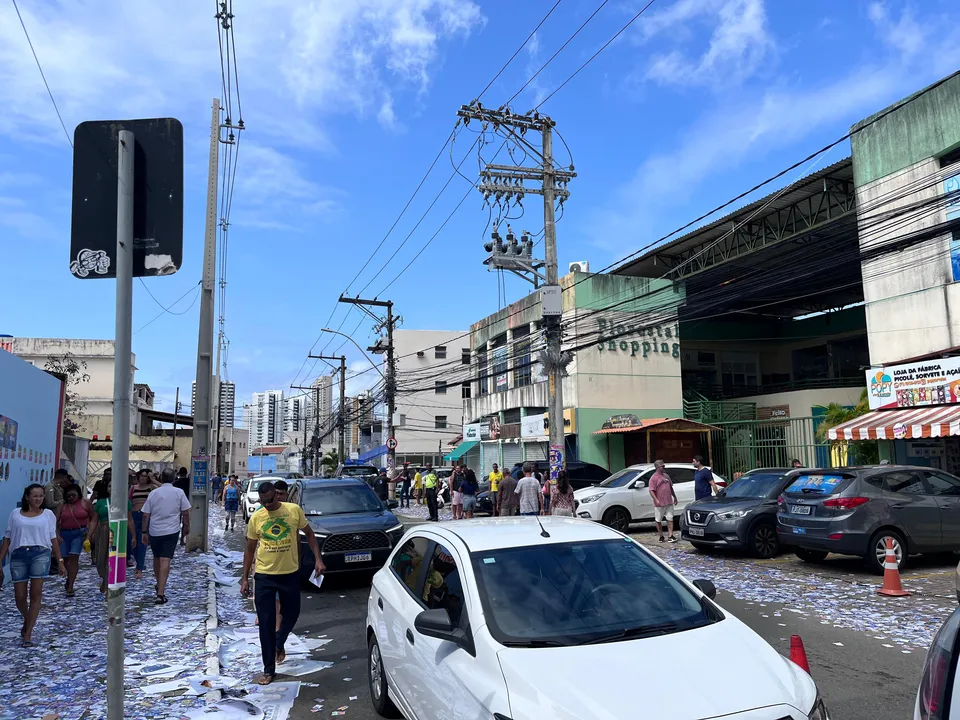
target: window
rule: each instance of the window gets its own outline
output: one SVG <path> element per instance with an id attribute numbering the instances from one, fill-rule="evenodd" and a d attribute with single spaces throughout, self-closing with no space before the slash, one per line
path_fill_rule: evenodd
<path id="1" fill-rule="evenodd" d="M 477 365 L 478 369 L 477 374 L 479 381 L 479 395 L 482 396 L 489 393 L 489 378 L 487 377 L 488 371 L 487 352 L 485 348 L 477 351 Z"/>
<path id="2" fill-rule="evenodd" d="M 531 350 L 532 344 L 530 336 L 529 324 L 514 330 L 513 338 L 516 342 L 514 352 L 514 387 L 521 387 L 531 385 L 533 376 L 531 358 Z"/>
<path id="3" fill-rule="evenodd" d="M 435 359 L 446 359 L 447 354 L 447 350 L 446 346 L 439 345 L 434 347 L 435 355 Z"/>
<path id="4" fill-rule="evenodd" d="M 425 537 L 412 537 L 400 548 L 391 561 L 391 569 L 398 578 L 415 597 L 420 573 L 429 543 Z"/>
<path id="5" fill-rule="evenodd" d="M 907 472 L 892 472 L 885 476 L 885 490 L 896 493 L 908 495 L 919 495 L 928 494 L 925 486 L 918 472 Z"/>
<path id="6" fill-rule="evenodd" d="M 472 394 L 471 387 L 471 383 L 468 381 L 461 384 L 462 391 L 461 393 L 462 399 L 470 399 Z"/>
<path id="7" fill-rule="evenodd" d="M 447 390 L 447 385 L 445 381 L 435 381 L 435 394 L 446 394 Z"/>
<path id="8" fill-rule="evenodd" d="M 495 383 L 494 388 L 494 392 L 502 392 L 508 390 L 508 366 L 509 352 L 506 342 L 506 333 L 496 338 L 492 343 L 492 369 Z"/>
<path id="9" fill-rule="evenodd" d="M 435 429 L 447 429 L 447 416 L 441 416 L 437 415 L 439 416 L 435 416 Z"/>
<path id="10" fill-rule="evenodd" d="M 960 480 L 948 474 L 935 471 L 928 471 L 926 474 L 928 483 L 931 487 L 935 495 L 946 496 L 955 496 L 960 495 Z"/>
<path id="11" fill-rule="evenodd" d="M 464 603 L 464 599 L 460 573 L 451 553 L 444 546 L 437 544 L 426 573 L 422 598 L 428 609 L 443 609 L 447 611 L 454 626 L 459 626 Z"/>
<path id="12" fill-rule="evenodd" d="M 463 348 L 462 352 L 461 365 L 470 365 L 471 355 L 469 348 Z"/>
<path id="13" fill-rule="evenodd" d="M 624 487 L 638 477 L 639 472 L 635 470 L 627 468 L 618 472 L 601 482 L 599 486 L 612 488 L 619 487 Z"/>
<path id="14" fill-rule="evenodd" d="M 678 467 L 667 467 L 666 472 L 670 477 L 674 484 L 689 483 L 694 481 L 694 471 L 692 468 Z"/>

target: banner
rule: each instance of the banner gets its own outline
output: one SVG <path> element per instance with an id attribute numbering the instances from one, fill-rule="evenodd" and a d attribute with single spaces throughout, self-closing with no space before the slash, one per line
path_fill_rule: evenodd
<path id="1" fill-rule="evenodd" d="M 922 361 L 915 363 L 883 367 L 879 370 L 866 370 L 866 381 L 870 410 L 936 405 L 954 404 L 960 402 L 960 358 L 955 357 Z"/>
<path id="2" fill-rule="evenodd" d="M 546 414 L 538 414 L 536 415 L 531 415 L 521 418 L 521 438 L 542 438 L 548 435 L 546 419 Z"/>
<path id="3" fill-rule="evenodd" d="M 108 567 L 108 575 L 107 579 L 108 589 L 113 590 L 125 587 L 126 576 L 128 524 L 126 519 L 121 520 L 110 520 Z"/>

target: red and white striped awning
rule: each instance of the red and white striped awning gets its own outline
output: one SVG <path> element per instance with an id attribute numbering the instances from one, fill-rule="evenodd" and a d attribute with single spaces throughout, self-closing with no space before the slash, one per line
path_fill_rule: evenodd
<path id="1" fill-rule="evenodd" d="M 960 436 L 960 405 L 949 405 L 891 410 L 877 410 L 829 429 L 828 436 L 830 440 L 883 440 L 932 438 L 950 436 Z"/>

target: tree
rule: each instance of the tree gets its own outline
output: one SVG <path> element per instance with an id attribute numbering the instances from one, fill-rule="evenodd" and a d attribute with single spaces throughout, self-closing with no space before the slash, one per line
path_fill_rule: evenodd
<path id="1" fill-rule="evenodd" d="M 91 380 L 90 376 L 87 372 L 87 365 L 85 361 L 77 358 L 71 353 L 67 352 L 59 356 L 49 356 L 44 366 L 46 371 L 62 380 L 65 385 L 65 393 L 63 427 L 63 434 L 68 435 L 75 435 L 77 431 L 84 429 L 81 423 L 85 415 L 84 404 L 77 393 L 73 389 Z"/>
<path id="2" fill-rule="evenodd" d="M 870 411 L 867 388 L 864 388 L 856 405 L 852 406 L 846 406 L 835 402 L 825 406 L 816 406 L 823 409 L 822 421 L 817 430 L 818 441 L 828 442 L 828 433 L 830 429 L 866 414 Z M 834 445 L 840 457 L 847 460 L 841 460 L 841 464 L 862 464 L 867 465 L 879 463 L 879 448 L 877 442 L 872 440 L 862 441 L 856 441 L 836 440 Z"/>
<path id="3" fill-rule="evenodd" d="M 340 460 L 337 450 L 333 449 L 329 451 L 321 458 L 320 463 L 324 470 L 328 471 L 331 473 L 335 472 L 336 468 L 339 466 Z"/>

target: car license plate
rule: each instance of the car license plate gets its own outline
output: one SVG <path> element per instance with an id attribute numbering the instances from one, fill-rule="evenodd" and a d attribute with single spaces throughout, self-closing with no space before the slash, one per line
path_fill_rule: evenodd
<path id="1" fill-rule="evenodd" d="M 790 510 L 792 514 L 805 515 L 811 515 L 811 506 L 797 505 L 790 506 Z"/>
<path id="2" fill-rule="evenodd" d="M 805 528 L 797 527 L 793 527 L 792 529 L 794 534 L 806 534 L 806 530 Z"/>
<path id="3" fill-rule="evenodd" d="M 691 526 L 688 530 L 689 535 L 696 537 L 704 537 L 704 528 L 692 528 Z"/>
<path id="4" fill-rule="evenodd" d="M 353 553 L 349 553 L 345 554 L 344 559 L 346 563 L 364 562 L 368 562 L 372 560 L 372 553 L 368 552 L 357 552 Z"/>

